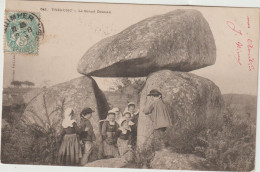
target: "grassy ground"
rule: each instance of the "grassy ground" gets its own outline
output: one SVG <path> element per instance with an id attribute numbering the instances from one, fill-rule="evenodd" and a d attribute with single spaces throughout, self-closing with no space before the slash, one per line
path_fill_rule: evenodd
<path id="1" fill-rule="evenodd" d="M 207 168 L 210 170 L 213 166 L 215 170 L 251 171 L 254 167 L 256 128 L 256 96 L 227 94 L 229 95 L 223 95 L 226 106 L 224 114 L 224 125 L 220 128 L 214 131 L 202 130 L 198 138 L 199 142 L 193 142 L 193 150 L 186 154 L 192 154 L 198 156 L 207 160 L 212 166 Z M 54 165 L 58 148 L 60 143 L 59 138 L 54 135 L 51 130 L 47 133 L 43 133 L 36 126 L 32 127 L 24 126 L 20 117 L 21 117 L 25 106 L 13 106 L 8 108 L 6 107 L 3 108 L 3 119 L 4 125 L 2 125 L 1 156 L 2 163 L 31 164 L 45 164 Z M 110 104 L 123 108 L 124 108 L 128 101 L 138 101 L 138 94 L 128 94 L 124 93 L 120 94 L 108 92 L 105 94 Z M 127 168 L 132 168 L 141 167 L 137 164 L 143 164 L 146 157 L 144 156 L 134 163 L 124 166 Z M 157 161 L 164 160 L 159 158 Z"/>

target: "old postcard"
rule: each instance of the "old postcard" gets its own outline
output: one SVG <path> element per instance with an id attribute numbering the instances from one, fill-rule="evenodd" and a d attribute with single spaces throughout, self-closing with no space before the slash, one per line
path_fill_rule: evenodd
<path id="1" fill-rule="evenodd" d="M 255 8 L 237 8 L 186 6 L 62 2 L 38 1 L 15 1 L 7 0 L 4 25 L 4 63 L 1 148 L 1 163 L 11 164 L 51 165 L 93 167 L 186 170 L 241 171 L 252 171 L 255 167 L 257 98 L 259 30 L 259 10 Z"/>

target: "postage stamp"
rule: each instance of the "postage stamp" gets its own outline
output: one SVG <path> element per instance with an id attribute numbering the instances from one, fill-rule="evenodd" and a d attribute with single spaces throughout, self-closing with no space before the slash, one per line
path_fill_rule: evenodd
<path id="1" fill-rule="evenodd" d="M 44 32 L 44 29 L 42 24 L 40 20 L 40 14 L 38 11 L 37 13 L 25 12 L 6 11 L 5 28 L 5 32 L 4 51 L 8 53 L 12 53 L 33 54 L 35 55 L 38 54 L 39 37 L 43 36 Z"/>

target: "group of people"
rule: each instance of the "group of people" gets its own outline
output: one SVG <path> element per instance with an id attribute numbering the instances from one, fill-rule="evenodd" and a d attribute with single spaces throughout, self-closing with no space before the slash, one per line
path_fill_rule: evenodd
<path id="1" fill-rule="evenodd" d="M 122 157 L 125 161 L 127 156 L 125 156 L 131 154 L 131 151 L 136 144 L 137 136 L 137 125 L 139 113 L 139 111 L 135 109 L 136 106 L 134 102 L 129 102 L 123 114 L 121 114 L 118 108 L 112 108 L 114 109 L 108 111 L 107 117 L 103 122 L 101 129 L 101 133 L 103 141 L 104 158 Z"/>
<path id="2" fill-rule="evenodd" d="M 125 162 L 131 161 L 133 157 L 133 151 L 136 147 L 137 135 L 137 127 L 139 112 L 136 108 L 136 104 L 130 101 L 122 114 L 119 109 L 115 107 L 108 111 L 106 119 L 100 121 L 102 128 L 101 126 L 102 145 L 104 158 L 117 158 L 121 157 Z M 94 147 L 96 139 L 90 119 L 94 111 L 88 107 L 83 109 L 80 115 L 80 120 L 79 124 L 72 118 L 74 111 L 70 108 L 66 109 L 64 113 L 64 119 L 62 123 L 63 130 L 62 134 L 63 138 L 58 155 L 58 162 L 62 165 L 84 165 L 89 162 L 89 157 Z M 154 134 L 154 139 L 161 149 L 165 149 L 165 145 L 163 137 L 166 129 L 172 125 L 169 113 L 162 99 L 162 94 L 157 90 L 151 90 L 147 96 L 151 97 L 151 101 L 143 108 L 143 113 L 150 116 L 153 122 Z"/>
<path id="3" fill-rule="evenodd" d="M 92 116 L 93 111 L 94 112 L 91 108 L 84 108 L 80 114 L 80 121 L 79 125 L 73 118 L 74 113 L 73 109 L 69 108 L 67 108 L 64 112 L 64 119 L 62 123 L 62 126 L 63 130 L 61 134 L 62 136 L 62 141 L 58 154 L 58 164 L 63 165 L 84 165 L 88 162 L 89 156 L 90 155 L 95 144 L 96 138 L 91 122 L 89 121 Z"/>

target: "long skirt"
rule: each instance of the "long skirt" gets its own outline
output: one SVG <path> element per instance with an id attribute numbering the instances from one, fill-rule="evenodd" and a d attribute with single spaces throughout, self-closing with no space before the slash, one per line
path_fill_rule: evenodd
<path id="1" fill-rule="evenodd" d="M 133 151 L 129 148 L 128 147 L 128 140 L 125 140 L 118 138 L 117 144 L 118 146 L 119 153 L 121 157 L 124 161 L 131 162 L 133 159 Z"/>
<path id="2" fill-rule="evenodd" d="M 119 157 L 119 154 L 118 149 L 115 144 L 110 144 L 112 145 L 108 144 L 105 140 L 103 142 L 104 156 L 108 157 L 112 157 L 117 158 Z"/>
<path id="3" fill-rule="evenodd" d="M 125 140 L 118 138 L 117 142 L 119 153 L 121 157 L 129 150 L 128 145 L 128 140 Z"/>
<path id="4" fill-rule="evenodd" d="M 58 163 L 62 165 L 78 165 L 82 156 L 81 150 L 81 146 L 80 146 L 78 138 L 76 134 L 66 134 L 63 138 L 63 140 L 59 150 L 58 157 Z"/>

